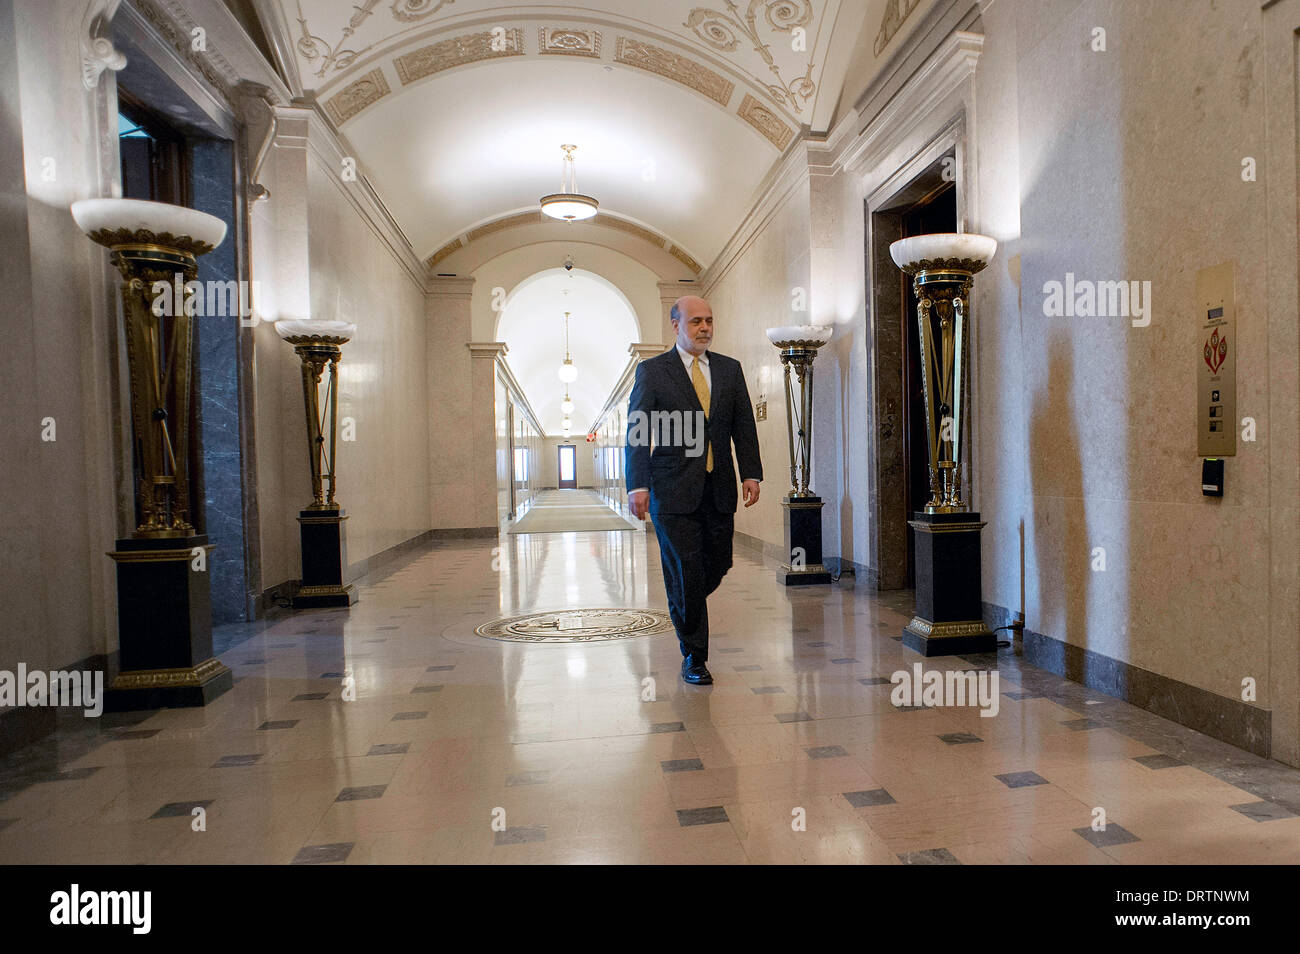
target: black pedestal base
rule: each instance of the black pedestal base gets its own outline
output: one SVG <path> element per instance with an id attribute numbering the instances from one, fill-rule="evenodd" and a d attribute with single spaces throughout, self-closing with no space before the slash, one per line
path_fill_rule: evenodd
<path id="1" fill-rule="evenodd" d="M 977 512 L 943 514 L 916 513 L 909 523 L 915 532 L 916 613 L 901 635 L 905 646 L 927 657 L 996 651 L 996 635 L 982 622 L 980 532 L 984 525 Z"/>
<path id="2" fill-rule="evenodd" d="M 105 710 L 115 712 L 204 705 L 233 686 L 233 677 L 229 669 L 213 657 L 207 552 L 211 547 L 205 534 L 186 537 L 121 539 L 109 555 L 117 564 L 119 670 L 113 674 L 105 691 Z"/>
<path id="3" fill-rule="evenodd" d="M 301 586 L 292 598 L 293 609 L 351 606 L 358 598 L 352 586 L 343 584 L 343 573 L 346 566 L 346 543 L 343 522 L 348 518 L 341 508 L 327 509 L 309 509 L 301 511 L 299 517 L 303 576 Z"/>
<path id="4" fill-rule="evenodd" d="M 822 563 L 822 533 L 821 520 L 822 500 L 817 496 L 795 497 L 787 495 L 783 500 L 785 549 L 789 557 L 788 561 L 780 566 L 776 574 L 777 582 L 786 586 L 828 584 L 832 582 L 831 576 Z"/>

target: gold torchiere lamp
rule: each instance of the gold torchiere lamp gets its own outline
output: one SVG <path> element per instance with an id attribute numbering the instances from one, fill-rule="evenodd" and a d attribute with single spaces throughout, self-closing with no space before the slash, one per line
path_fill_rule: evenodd
<path id="1" fill-rule="evenodd" d="M 975 274 L 984 269 L 996 251 L 997 241 L 986 236 L 958 232 L 913 236 L 890 244 L 892 260 L 911 278 L 918 305 L 917 315 L 929 461 L 930 500 L 909 522 L 915 533 L 916 614 L 903 631 L 903 644 L 926 656 L 996 651 L 996 639 L 982 619 L 980 530 L 985 526 L 978 512 L 971 512 L 963 496 L 962 459 L 968 458 L 969 412 L 970 292 Z"/>
<path id="2" fill-rule="evenodd" d="M 100 198 L 77 201 L 70 208 L 75 221 L 91 240 L 111 250 L 111 261 L 121 275 L 123 327 L 129 372 L 132 453 L 138 525 L 129 537 L 118 539 L 109 556 L 116 563 L 119 642 L 118 666 L 105 693 L 105 708 L 112 711 L 203 705 L 234 685 L 230 670 L 213 657 L 207 552 L 211 547 L 206 534 L 197 534 L 192 523 L 188 465 L 193 316 L 185 313 L 184 301 L 156 294 L 155 284 L 164 282 L 169 290 L 197 279 L 197 257 L 213 250 L 224 238 L 227 225 L 215 216 L 170 204 L 130 199 Z"/>
<path id="3" fill-rule="evenodd" d="M 357 600 L 354 587 L 344 584 L 343 576 L 346 570 L 345 513 L 335 500 L 336 474 L 338 367 L 343 345 L 355 334 L 355 324 L 334 320 L 292 319 L 275 322 L 276 332 L 292 346 L 300 359 L 306 416 L 308 452 L 312 482 L 313 500 L 299 515 L 303 582 L 292 600 L 293 608 L 349 606 Z"/>
<path id="4" fill-rule="evenodd" d="M 787 586 L 831 583 L 831 576 L 823 564 L 821 513 L 824 501 L 810 490 L 813 411 L 813 363 L 817 353 L 832 337 L 834 327 L 826 325 L 770 327 L 766 332 L 769 339 L 779 350 L 784 371 L 790 463 L 791 490 L 782 502 L 787 560 L 777 571 L 777 580 Z"/>

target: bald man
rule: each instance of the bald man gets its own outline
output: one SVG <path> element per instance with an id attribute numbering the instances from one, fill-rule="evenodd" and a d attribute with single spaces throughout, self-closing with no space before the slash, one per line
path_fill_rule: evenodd
<path id="1" fill-rule="evenodd" d="M 745 507 L 757 503 L 762 472 L 755 421 L 742 369 L 737 360 L 708 350 L 713 338 L 713 315 L 707 300 L 689 295 L 676 301 L 670 313 L 677 340 L 671 350 L 638 364 L 629 403 L 625 467 L 630 509 L 641 520 L 650 512 L 658 538 L 669 607 L 683 657 L 682 678 L 690 684 L 709 685 L 713 680 L 707 668 L 709 637 L 707 600 L 732 565 L 732 541 L 737 500 L 736 473 L 732 460 L 733 443 L 742 481 Z"/>

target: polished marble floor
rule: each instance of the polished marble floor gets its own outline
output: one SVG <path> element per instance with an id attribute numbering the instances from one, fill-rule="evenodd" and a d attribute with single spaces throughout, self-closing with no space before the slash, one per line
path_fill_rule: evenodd
<path id="1" fill-rule="evenodd" d="M 1019 662 L 1012 647 L 986 657 L 925 661 L 925 668 L 999 668 L 1001 697 L 997 716 L 981 717 L 977 708 L 895 708 L 888 678 L 919 660 L 896 639 L 908 616 L 910 593 L 878 594 L 850 583 L 787 591 L 757 555 L 738 547 L 735 566 L 711 602 L 713 687 L 685 686 L 672 634 L 585 644 L 535 645 L 491 641 L 472 635 L 480 621 L 537 609 L 665 605 L 653 532 L 587 532 L 437 542 L 360 581 L 360 601 L 349 610 L 308 611 L 218 630 L 222 658 L 237 674 L 235 688 L 206 708 L 87 719 L 64 713 L 57 736 L 0 761 L 0 862 L 7 863 L 1001 863 L 1267 863 L 1300 861 L 1300 772 L 1235 749 Z M 1105 811 L 1106 830 L 1092 830 L 1098 808 Z"/>

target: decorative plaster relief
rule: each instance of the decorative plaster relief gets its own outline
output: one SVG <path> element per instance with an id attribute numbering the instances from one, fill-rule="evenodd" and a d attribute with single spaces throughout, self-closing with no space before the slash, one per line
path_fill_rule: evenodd
<path id="1" fill-rule="evenodd" d="M 887 0 L 880 28 L 875 40 L 873 48 L 875 55 L 879 56 L 901 27 L 903 23 L 919 4 L 920 0 Z"/>
<path id="2" fill-rule="evenodd" d="M 715 49 L 724 52 L 734 52 L 740 45 L 737 30 L 748 39 L 778 82 L 774 84 L 764 84 L 766 91 L 778 103 L 802 111 L 818 89 L 811 77 L 815 65 L 809 59 L 806 74 L 790 82 L 785 81 L 767 43 L 763 42 L 757 30 L 757 11 L 762 8 L 768 27 L 779 32 L 790 33 L 796 28 L 806 28 L 813 18 L 812 0 L 749 0 L 748 8 L 742 17 L 734 0 L 726 0 L 726 12 L 704 8 L 692 8 L 684 25 Z"/>
<path id="3" fill-rule="evenodd" d="M 594 30 L 575 28 L 560 28 L 542 27 L 539 31 L 539 52 L 543 54 L 556 54 L 582 56 L 599 58 L 601 50 L 601 32 Z"/>
<path id="4" fill-rule="evenodd" d="M 746 94 L 738 110 L 738 115 L 752 126 L 780 150 L 784 149 L 795 132 L 772 112 L 763 106 L 752 95 Z"/>
<path id="5" fill-rule="evenodd" d="M 519 55 L 523 54 L 523 34 L 520 28 L 512 28 L 505 31 L 504 42 L 496 42 L 502 49 L 493 49 L 494 31 L 468 34 L 436 42 L 395 58 L 393 64 L 402 83 L 407 85 L 432 74 L 455 67 L 488 59 Z"/>
<path id="6" fill-rule="evenodd" d="M 541 222 L 541 211 L 529 211 L 503 217 L 478 227 L 468 232 L 466 238 L 470 243 L 500 230 L 518 225 L 533 224 Z"/>
<path id="7" fill-rule="evenodd" d="M 345 87 L 338 93 L 325 102 L 325 109 L 336 125 L 341 125 L 361 111 L 389 93 L 390 89 L 381 69 L 377 68 Z"/>
<path id="8" fill-rule="evenodd" d="M 700 265 L 687 253 L 675 245 L 671 245 L 668 250 L 670 254 L 687 266 L 690 270 L 698 275 L 702 270 Z"/>
<path id="9" fill-rule="evenodd" d="M 616 45 L 615 61 L 654 73 L 684 85 L 701 93 L 726 107 L 734 90 L 734 84 L 721 75 L 688 58 L 663 48 L 626 36 L 619 36 Z"/>

